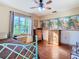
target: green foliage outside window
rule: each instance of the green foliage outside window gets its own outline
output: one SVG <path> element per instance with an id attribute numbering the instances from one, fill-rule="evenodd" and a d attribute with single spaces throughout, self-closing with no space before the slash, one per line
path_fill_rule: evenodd
<path id="1" fill-rule="evenodd" d="M 24 17 L 14 16 L 14 25 L 13 29 L 14 27 L 13 34 L 14 35 L 27 34 L 31 34 L 31 24 L 32 26 L 31 19 L 30 18 Z"/>

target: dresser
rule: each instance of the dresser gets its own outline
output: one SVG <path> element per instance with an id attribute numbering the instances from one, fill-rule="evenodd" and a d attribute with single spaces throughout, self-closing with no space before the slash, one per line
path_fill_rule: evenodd
<path id="1" fill-rule="evenodd" d="M 42 32 L 42 28 L 38 28 L 33 30 L 33 35 L 34 35 L 34 38 L 36 34 L 38 36 L 38 40 L 43 40 L 43 32 Z M 35 39 L 35 38 L 34 39 Z"/>

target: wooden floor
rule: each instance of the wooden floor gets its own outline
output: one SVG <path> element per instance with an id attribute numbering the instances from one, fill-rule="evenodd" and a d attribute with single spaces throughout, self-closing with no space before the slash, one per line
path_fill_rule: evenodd
<path id="1" fill-rule="evenodd" d="M 63 45 L 61 46 L 57 46 L 50 44 L 46 43 L 48 42 L 43 41 L 41 42 L 39 42 L 39 55 L 40 59 L 70 59 L 70 54 L 71 48 L 68 46 Z"/>

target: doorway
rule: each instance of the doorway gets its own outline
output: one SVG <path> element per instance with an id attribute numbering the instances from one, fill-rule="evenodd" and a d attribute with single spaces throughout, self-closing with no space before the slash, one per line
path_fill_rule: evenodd
<path id="1" fill-rule="evenodd" d="M 58 45 L 60 44 L 60 31 L 58 30 L 49 30 L 48 37 L 48 42 L 49 44 Z"/>

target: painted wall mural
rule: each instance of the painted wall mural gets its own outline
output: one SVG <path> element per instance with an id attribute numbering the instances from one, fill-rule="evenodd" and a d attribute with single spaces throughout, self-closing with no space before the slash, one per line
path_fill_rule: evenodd
<path id="1" fill-rule="evenodd" d="M 79 30 L 79 15 L 75 16 L 68 16 L 66 17 L 56 18 L 48 20 L 44 20 L 42 23 L 43 26 L 41 26 L 45 29 L 54 30 Z"/>

